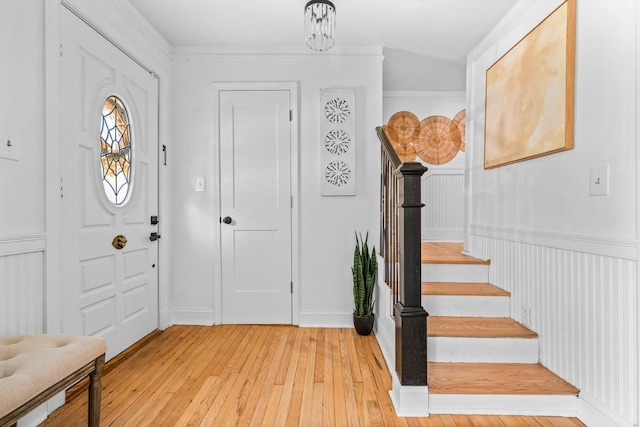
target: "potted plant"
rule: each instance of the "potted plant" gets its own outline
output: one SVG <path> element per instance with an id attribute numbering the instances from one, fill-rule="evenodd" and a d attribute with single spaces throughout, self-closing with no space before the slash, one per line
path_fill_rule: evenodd
<path id="1" fill-rule="evenodd" d="M 356 232 L 356 243 L 352 268 L 353 282 L 354 308 L 353 315 L 354 326 L 358 334 L 363 335 L 370 335 L 374 322 L 374 314 L 373 309 L 374 305 L 373 296 L 377 272 L 377 263 L 375 246 L 370 254 L 367 243 L 368 239 L 368 233 L 364 240 Z"/>

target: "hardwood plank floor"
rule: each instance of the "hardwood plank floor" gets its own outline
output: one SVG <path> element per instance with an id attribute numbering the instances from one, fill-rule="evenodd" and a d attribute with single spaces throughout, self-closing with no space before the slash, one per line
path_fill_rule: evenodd
<path id="1" fill-rule="evenodd" d="M 494 285 L 487 283 L 468 283 L 446 282 L 422 282 L 421 287 L 422 295 L 436 295 L 459 296 L 510 296 L 510 293 Z"/>
<path id="2" fill-rule="evenodd" d="M 490 260 L 484 260 L 462 254 L 463 244 L 455 242 L 423 242 L 421 248 L 421 259 L 422 263 L 433 264 L 490 264 Z"/>
<path id="3" fill-rule="evenodd" d="M 574 387 L 539 364 L 499 363 L 453 363 L 432 362 L 428 364 L 428 374 L 429 392 L 436 394 L 509 394 L 532 395 L 577 395 L 579 391 Z"/>
<path id="4" fill-rule="evenodd" d="M 427 332 L 429 337 L 457 337 L 480 338 L 537 338 L 538 334 L 510 318 L 498 317 L 494 318 L 490 317 L 459 317 L 437 316 L 431 316 L 427 318 Z"/>
<path id="5" fill-rule="evenodd" d="M 176 425 L 225 426 L 463 426 L 582 426 L 577 419 L 548 417 L 434 415 L 422 418 L 396 418 L 388 392 L 391 387 L 391 379 L 375 336 L 361 337 L 351 329 L 300 328 L 288 326 L 221 325 L 211 327 L 189 326 L 173 326 L 152 339 L 143 347 L 108 371 L 103 378 L 101 426 L 172 426 Z M 76 393 L 69 402 L 50 416 L 43 426 L 86 426 L 86 393 Z"/>

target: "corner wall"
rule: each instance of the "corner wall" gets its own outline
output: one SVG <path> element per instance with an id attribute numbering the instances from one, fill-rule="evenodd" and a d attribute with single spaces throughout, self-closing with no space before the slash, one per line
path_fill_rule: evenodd
<path id="1" fill-rule="evenodd" d="M 485 73 L 487 69 L 530 30 L 562 2 L 558 0 L 522 0 L 487 38 L 468 56 L 467 155 L 467 216 L 470 220 L 465 245 L 472 254 L 492 260 L 490 281 L 512 293 L 511 316 L 521 321 L 523 309 L 530 308 L 532 329 L 540 334 L 540 362 L 580 389 L 580 418 L 592 425 L 636 425 L 638 421 L 638 328 L 637 143 L 637 45 L 638 16 L 636 1 L 628 0 L 606 3 L 593 0 L 577 1 L 575 99 L 575 149 L 489 170 L 483 169 Z M 606 196 L 589 196 L 589 167 L 610 165 L 610 194 Z"/>
<path id="2" fill-rule="evenodd" d="M 174 64 L 174 126 L 173 141 L 169 148 L 174 175 L 172 224 L 173 246 L 173 264 L 171 297 L 174 323 L 211 324 L 215 321 L 214 283 L 220 273 L 219 261 L 216 257 L 215 227 L 219 227 L 218 208 L 218 193 L 213 185 L 208 185 L 206 192 L 195 193 L 192 179 L 198 175 L 205 175 L 208 183 L 216 183 L 214 159 L 215 124 L 213 83 L 225 82 L 298 82 L 299 170 L 298 194 L 293 195 L 299 210 L 299 265 L 295 266 L 299 279 L 294 285 L 294 296 L 298 298 L 299 312 L 294 314 L 303 326 L 349 326 L 352 322 L 352 281 L 350 269 L 354 244 L 354 231 L 368 232 L 376 243 L 378 232 L 380 146 L 374 130 L 382 121 L 382 57 L 379 50 L 371 53 L 347 54 L 340 53 L 285 55 L 220 55 L 187 51 L 177 53 Z M 320 192 L 320 137 L 319 133 L 320 93 L 321 88 L 356 88 L 356 116 L 357 196 L 321 197 Z"/>

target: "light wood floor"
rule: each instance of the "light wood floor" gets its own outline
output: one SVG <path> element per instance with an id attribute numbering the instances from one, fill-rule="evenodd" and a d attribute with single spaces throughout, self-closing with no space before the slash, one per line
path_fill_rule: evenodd
<path id="1" fill-rule="evenodd" d="M 422 263 L 435 264 L 443 263 L 448 264 L 490 264 L 490 260 L 484 260 L 462 254 L 463 244 L 458 242 L 423 242 L 421 246 L 421 259 Z"/>
<path id="2" fill-rule="evenodd" d="M 360 337 L 351 329 L 322 329 L 285 326 L 227 326 L 208 327 L 174 326 L 150 340 L 146 345 L 109 371 L 103 378 L 101 426 L 159 426 L 190 425 L 213 426 L 449 426 L 582 426 L 577 419 L 543 417 L 433 415 L 427 418 L 396 418 L 388 393 L 391 386 L 390 375 L 374 336 Z M 49 417 L 44 426 L 86 426 L 86 394 L 82 393 Z"/>

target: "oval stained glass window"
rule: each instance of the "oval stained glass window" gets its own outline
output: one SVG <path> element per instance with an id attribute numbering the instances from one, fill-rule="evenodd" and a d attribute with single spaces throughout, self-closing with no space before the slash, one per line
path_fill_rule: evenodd
<path id="1" fill-rule="evenodd" d="M 130 123 L 127 111 L 122 101 L 116 96 L 109 96 L 103 104 L 100 136 L 101 140 L 101 166 L 102 180 L 106 196 L 113 205 L 119 206 L 125 203 L 130 190 L 132 157 L 132 147 Z"/>

